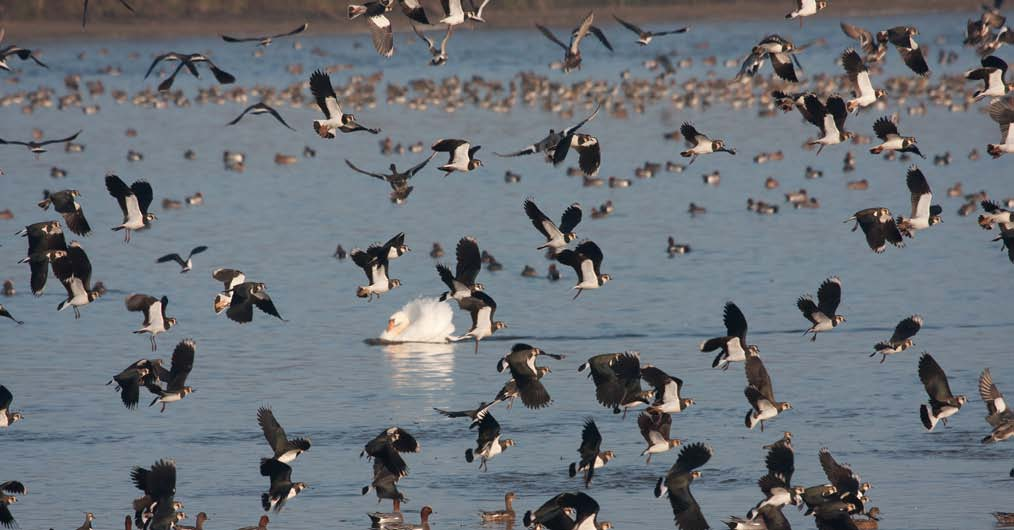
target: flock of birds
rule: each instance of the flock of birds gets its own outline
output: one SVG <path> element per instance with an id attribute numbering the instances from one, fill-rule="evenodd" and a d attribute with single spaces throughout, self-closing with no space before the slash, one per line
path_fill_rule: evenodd
<path id="1" fill-rule="evenodd" d="M 696 403 L 684 395 L 684 381 L 648 363 L 635 352 L 596 354 L 578 368 L 593 380 L 597 402 L 619 415 L 643 408 L 637 418 L 647 461 L 681 446 L 675 464 L 656 482 L 654 494 L 669 500 L 678 529 L 693 530 L 711 528 L 690 488 L 714 453 L 713 447 L 670 437 L 673 418 Z M 791 432 L 766 447 L 766 474 L 757 481 L 763 497 L 745 516 L 726 519 L 729 529 L 789 529 L 791 525 L 781 510 L 787 505 L 805 507 L 819 529 L 877 528 L 880 509 L 871 505 L 869 483 L 823 448 L 818 456 L 828 483 L 806 486 L 792 483 L 795 466 Z M 804 144 L 818 152 L 860 138 L 845 127 L 847 119 L 884 106 L 889 92 L 876 86 L 871 69 L 883 61 L 890 45 L 896 48 L 904 64 L 918 77 L 931 75 L 916 27 L 899 26 L 874 33 L 842 22 L 843 33 L 856 40 L 860 49 L 847 48 L 839 55 L 852 98 L 833 93 L 772 91 L 768 101 L 785 112 L 797 111 L 819 134 Z M 92 265 L 80 241 L 67 242 L 64 229 L 84 238 L 93 231 L 75 189 L 48 192 L 38 206 L 63 218 L 32 223 L 18 233 L 26 238 L 31 292 L 41 296 L 51 272 L 68 293 L 56 310 L 73 309 L 76 318 L 106 291 L 91 281 Z M 465 418 L 476 433 L 475 447 L 466 449 L 464 459 L 486 471 L 491 461 L 515 445 L 491 413 L 495 405 L 520 399 L 524 407 L 540 410 L 553 402 L 542 379 L 553 370 L 535 361 L 565 357 L 519 342 L 496 365 L 510 377 L 496 395 L 471 410 L 436 410 L 449 418 Z M 417 0 L 377 0 L 348 7 L 348 19 L 365 19 L 377 52 L 387 58 L 395 53 L 391 13 L 397 5 L 431 54 L 430 65 L 439 66 L 450 61 L 448 43 L 457 25 L 483 22 L 491 0 L 442 0 L 444 18 L 437 19 Z M 994 159 L 1014 152 L 1014 97 L 1006 77 L 1007 64 L 994 53 L 1014 40 L 997 2 L 968 24 L 965 44 L 977 47 L 984 59 L 964 77 L 984 84 L 970 98 L 973 103 L 989 98 L 988 115 L 1001 127 L 1001 141 L 985 148 Z M 712 366 L 724 370 L 742 362 L 745 371 L 746 427 L 761 429 L 793 406 L 778 399 L 758 346 L 747 341 L 747 316 L 731 301 L 724 308 L 725 335 L 701 342 L 700 352 L 716 352 Z M 576 230 L 584 217 L 579 203 L 565 208 L 558 223 L 528 198 L 521 207 L 542 238 L 536 248 L 575 272 L 574 300 L 584 292 L 605 289 L 612 276 L 601 271 L 606 252 L 593 240 L 579 240 Z M 452 342 L 471 340 L 478 354 L 480 342 L 508 326 L 495 318 L 498 305 L 477 277 L 492 258 L 468 235 L 456 244 L 454 269 L 439 263 L 436 274 L 447 288 L 440 301 L 454 302 L 472 321 L 465 334 L 445 337 Z M 361 455 L 372 460 L 373 477 L 362 491 L 392 502 L 392 511 L 368 514 L 375 525 L 394 530 L 428 529 L 431 507 L 422 508 L 420 524 L 407 524 L 399 508 L 405 498 L 397 487 L 409 468 L 401 454 L 419 452 L 421 445 L 406 429 L 392 425 L 366 444 Z M 863 231 L 869 248 L 878 254 L 941 222 L 943 213 L 922 170 L 913 164 L 906 175 L 912 210 L 906 218 L 879 206 L 860 210 L 847 220 Z M 195 392 L 186 382 L 193 368 L 198 343 L 187 338 L 176 344 L 168 370 L 161 359 L 140 359 L 111 378 L 126 408 L 140 404 L 142 386 L 153 396 L 149 406 L 161 405 L 161 411 Z M 124 522 L 144 530 L 201 530 L 208 516 L 200 512 L 193 527 L 184 524 L 183 504 L 176 498 L 176 464 L 168 459 L 131 471 L 132 483 L 143 493 Z M 578 175 L 594 179 L 603 161 L 599 139 L 583 131 L 603 109 L 615 109 L 608 95 L 593 101 L 591 112 L 575 124 L 550 131 L 526 147 L 496 156 L 510 158 L 541 154 L 547 163 L 559 167 L 575 152 Z M 312 446 L 307 438 L 289 438 L 269 408 L 260 408 L 256 417 L 273 454 L 261 460 L 260 472 L 270 483 L 260 502 L 264 511 L 280 511 L 308 485 L 292 479 L 292 463 Z M 442 152 L 448 160 L 436 168 L 446 176 L 480 170 L 479 145 L 466 138 L 434 140 L 429 156 L 403 172 L 392 163 L 387 173 L 368 171 L 345 159 L 351 170 L 389 183 L 393 202 L 402 203 L 412 191 L 411 180 Z M 612 524 L 599 520 L 600 505 L 586 491 L 562 492 L 519 518 L 525 526 L 553 530 L 605 530 Z M 242 324 L 253 321 L 253 307 L 284 321 L 262 282 L 250 281 L 237 269 L 215 269 L 211 276 L 224 286 L 213 300 L 214 311 Z M 385 243 L 351 250 L 347 257 L 366 274 L 367 284 L 356 287 L 356 297 L 373 300 L 401 286 L 390 265 L 410 251 L 401 232 Z M 122 221 L 104 223 L 114 231 L 124 231 L 124 243 L 155 224 L 153 185 L 140 179 L 130 184 L 110 173 L 104 185 L 122 212 Z M 312 122 L 312 131 L 325 140 L 352 133 L 380 134 L 380 128 L 365 125 L 345 110 L 327 71 L 316 70 L 307 85 L 323 117 Z M 749 50 L 735 79 L 748 84 L 769 61 L 776 76 L 788 84 L 801 81 L 800 55 L 807 49 L 782 36 L 770 34 Z M 917 372 L 929 398 L 918 414 L 927 431 L 944 424 L 968 402 L 966 396 L 952 394 L 946 372 L 928 352 L 919 357 Z M 837 311 L 843 295 L 843 280 L 830 276 L 819 286 L 816 297 L 801 296 L 796 303 L 813 341 L 847 322 Z M 987 368 L 981 372 L 978 386 L 990 431 L 981 441 L 989 444 L 1014 437 L 1014 417 Z M 178 321 L 167 314 L 169 297 L 135 293 L 125 297 L 126 310 L 144 314 L 136 333 L 149 335 L 152 352 L 157 350 L 156 336 L 170 331 Z M 593 418 L 584 421 L 578 459 L 568 469 L 590 489 L 595 474 L 613 459 Z M 916 137 L 903 135 L 897 115 L 873 119 L 871 155 L 923 157 Z M 169 92 L 179 72 L 199 78 L 198 64 L 206 66 L 220 85 L 237 81 L 206 55 L 169 52 L 157 56 L 143 77 L 148 78 L 164 61 L 177 63 L 157 87 Z M 611 51 L 613 46 L 590 12 L 564 42 L 543 25 L 537 29 L 565 52 L 558 66 L 565 73 L 582 67 L 581 42 L 590 34 Z M 713 153 L 738 154 L 728 143 L 685 122 L 671 137 L 685 140 L 687 166 Z M 999 226 L 999 236 L 1014 263 L 1014 206 L 981 198 L 980 228 Z M 913 314 L 900 321 L 891 336 L 871 349 L 881 362 L 912 347 L 924 318 Z M 10 507 L 29 490 L 19 481 L 0 482 L 0 525 L 17 526 Z M 0 145 L 22 145 L 39 157 L 54 144 L 72 144 L 83 131 L 59 139 L 0 140 Z M 10 57 L 48 68 L 33 51 L 13 45 L 0 49 L 0 68 L 10 71 Z M 616 17 L 620 26 L 635 34 L 639 46 L 649 46 L 654 38 L 686 32 L 688 28 L 652 32 Z M 0 385 L 0 427 L 8 428 L 25 417 L 12 409 L 13 393 Z M 802 21 L 829 6 L 827 0 L 799 0 L 786 18 Z M 194 269 L 194 257 L 208 249 L 199 245 L 185 255 L 171 252 L 155 262 L 179 264 L 181 274 Z M 306 25 L 272 36 L 222 37 L 228 43 L 254 42 L 261 46 L 307 31 Z M 514 492 L 506 493 L 504 510 L 482 511 L 481 520 L 515 522 Z M 247 107 L 229 126 L 248 116 L 267 114 L 291 130 L 279 111 L 265 101 Z M 446 28 L 439 47 L 416 24 Z M 666 251 L 672 256 L 690 251 L 670 238 Z M 244 530 L 265 530 L 270 519 L 264 514 L 256 526 Z M 88 513 L 81 530 L 90 530 L 94 514 Z M 21 325 L 2 304 L 0 314 Z M 997 513 L 1000 522 L 1014 521 L 1014 515 Z M 388 330 L 401 325 L 392 317 Z"/>

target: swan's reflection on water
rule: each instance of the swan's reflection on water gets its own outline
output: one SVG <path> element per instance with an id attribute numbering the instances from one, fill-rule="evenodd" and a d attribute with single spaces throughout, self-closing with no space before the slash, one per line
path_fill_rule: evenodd
<path id="1" fill-rule="evenodd" d="M 454 354 L 455 345 L 450 343 L 393 343 L 382 346 L 391 367 L 391 383 L 400 387 L 410 387 L 434 390 L 445 387 L 453 382 Z"/>

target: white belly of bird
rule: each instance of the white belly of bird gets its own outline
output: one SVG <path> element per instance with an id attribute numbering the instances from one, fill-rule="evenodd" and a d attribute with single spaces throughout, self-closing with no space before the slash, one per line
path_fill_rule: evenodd
<path id="1" fill-rule="evenodd" d="M 9 426 L 10 424 L 9 419 L 7 413 L 7 411 L 0 411 L 0 427 L 5 428 Z"/>
<path id="2" fill-rule="evenodd" d="M 160 398 L 159 402 L 166 403 L 177 402 L 183 399 L 182 395 L 175 393 L 171 394 L 168 394 Z"/>
<path id="3" fill-rule="evenodd" d="M 834 327 L 831 321 L 826 319 L 822 319 L 810 329 L 814 332 L 824 332 L 832 330 Z"/>
<path id="4" fill-rule="evenodd" d="M 890 138 L 882 143 L 880 147 L 886 150 L 899 150 L 903 148 L 903 140 L 899 136 L 894 138 Z"/>
<path id="5" fill-rule="evenodd" d="M 482 455 L 486 460 L 491 459 L 498 455 L 502 452 L 502 448 L 499 441 L 499 437 L 497 437 L 489 446 L 488 450 Z"/>
<path id="6" fill-rule="evenodd" d="M 67 304 L 73 306 L 80 306 L 87 305 L 89 302 L 88 294 L 85 290 L 82 282 L 77 278 L 73 278 L 70 280 L 71 284 L 71 289 L 74 294 L 72 297 L 67 300 Z"/>
<path id="7" fill-rule="evenodd" d="M 670 449 L 669 443 L 657 443 L 649 446 L 645 452 L 647 454 L 658 454 L 668 452 Z"/>
<path id="8" fill-rule="evenodd" d="M 945 406 L 940 410 L 939 414 L 936 415 L 936 419 L 939 420 L 947 418 L 957 413 L 960 409 L 956 407 L 949 406 Z"/>

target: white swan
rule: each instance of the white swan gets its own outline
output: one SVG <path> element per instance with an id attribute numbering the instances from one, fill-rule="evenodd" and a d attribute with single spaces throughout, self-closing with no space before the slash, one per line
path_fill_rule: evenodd
<path id="1" fill-rule="evenodd" d="M 448 337 L 453 336 L 454 331 L 453 318 L 453 310 L 449 304 L 434 298 L 419 298 L 408 303 L 398 311 L 390 316 L 386 330 L 378 337 L 381 341 L 397 343 L 411 342 L 442 343 L 448 342 Z"/>

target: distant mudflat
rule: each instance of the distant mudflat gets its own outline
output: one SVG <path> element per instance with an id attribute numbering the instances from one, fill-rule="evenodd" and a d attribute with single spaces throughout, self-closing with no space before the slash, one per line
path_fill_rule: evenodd
<path id="1" fill-rule="evenodd" d="M 213 36 L 223 33 L 263 32 L 292 26 L 308 21 L 310 34 L 323 35 L 365 32 L 363 25 L 346 23 L 343 4 L 334 4 L 333 10 L 290 8 L 278 13 L 247 13 L 237 15 L 227 12 L 227 6 L 215 11 L 180 16 L 163 13 L 164 8 L 156 5 L 137 5 L 137 15 L 131 15 L 124 10 L 113 9 L 90 12 L 87 28 L 82 30 L 78 11 L 63 9 L 54 16 L 34 17 L 14 12 L 2 23 L 11 35 L 31 35 L 35 38 L 63 39 L 106 38 L 158 39 L 188 36 Z M 754 0 L 731 0 L 661 6 L 629 6 L 591 5 L 591 9 L 621 16 L 632 21 L 663 25 L 668 21 L 684 23 L 696 21 L 774 19 L 780 18 L 789 10 L 791 2 L 769 2 Z M 979 12 L 979 2 L 962 0 L 895 0 L 888 2 L 873 0 L 834 1 L 822 16 L 833 18 L 868 16 L 901 15 L 908 13 L 928 13 Z M 529 28 L 536 22 L 550 26 L 572 24 L 574 19 L 587 12 L 588 7 L 567 7 L 547 9 L 507 8 L 497 9 L 494 2 L 488 16 L 486 26 L 496 28 Z M 410 31 L 408 24 L 395 24 L 395 31 Z M 785 21 L 797 28 L 798 23 Z"/>

